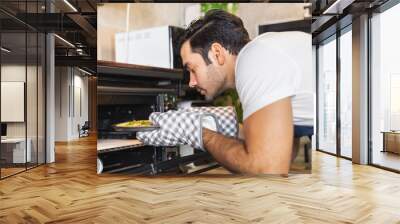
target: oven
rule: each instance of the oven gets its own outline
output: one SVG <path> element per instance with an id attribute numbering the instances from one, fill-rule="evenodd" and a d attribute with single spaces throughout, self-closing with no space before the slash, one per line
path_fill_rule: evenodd
<path id="1" fill-rule="evenodd" d="M 98 173 L 158 174 L 163 173 L 176 173 L 189 172 L 184 166 L 188 164 L 199 164 L 206 165 L 204 170 L 217 166 L 209 154 L 204 152 L 188 148 L 188 146 L 162 147 L 146 146 L 136 139 L 136 132 L 114 130 L 113 124 L 134 120 L 147 120 L 151 112 L 164 112 L 173 109 L 182 108 L 181 104 L 201 107 L 204 103 L 199 96 L 185 88 L 182 69 L 169 69 L 111 62 L 99 61 L 98 66 L 98 147 Z"/>

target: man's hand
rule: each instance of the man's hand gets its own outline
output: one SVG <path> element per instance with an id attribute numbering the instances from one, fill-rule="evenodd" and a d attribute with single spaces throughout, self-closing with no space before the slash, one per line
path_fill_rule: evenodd
<path id="1" fill-rule="evenodd" d="M 160 113 L 156 112 L 151 114 L 149 118 L 153 124 L 160 127 L 159 129 L 148 132 L 137 132 L 136 137 L 140 140 L 146 145 L 163 146 L 189 145 L 195 148 L 202 149 L 204 150 L 203 144 L 202 133 L 202 119 L 208 118 L 214 120 L 214 124 L 216 124 L 216 118 L 211 114 L 195 112 L 185 111 L 176 111 L 172 110 L 164 113 Z"/>
<path id="2" fill-rule="evenodd" d="M 228 138 L 210 130 L 203 129 L 204 146 L 221 165 L 234 172 L 254 174 L 288 174 L 290 166 L 290 162 L 292 149 L 293 135 L 293 128 L 291 98 L 287 97 L 271 104 L 257 111 L 245 120 L 243 126 L 243 131 L 245 139 L 244 142 L 237 139 Z"/>
<path id="3" fill-rule="evenodd" d="M 237 137 L 238 130 L 236 113 L 233 107 L 195 107 L 178 111 L 172 110 L 164 113 L 156 112 L 152 113 L 149 118 L 153 124 L 160 127 L 160 129 L 148 132 L 137 132 L 137 138 L 147 145 L 164 146 L 189 145 L 193 147 L 205 150 L 203 146 L 202 129 L 204 127 L 210 128 L 226 136 Z"/>

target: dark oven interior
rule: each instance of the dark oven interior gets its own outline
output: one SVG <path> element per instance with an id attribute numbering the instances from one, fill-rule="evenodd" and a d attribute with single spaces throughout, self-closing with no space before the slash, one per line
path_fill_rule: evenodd
<path id="1" fill-rule="evenodd" d="M 139 66 L 133 68 L 129 67 L 120 67 L 128 65 L 121 65 L 116 63 L 109 66 L 100 66 L 98 78 L 98 138 L 103 139 L 110 139 L 114 138 L 123 139 L 136 137 L 134 132 L 115 132 L 112 126 L 118 123 L 134 120 L 147 120 L 152 112 L 161 112 L 176 108 L 176 102 L 182 90 L 182 74 L 177 72 L 176 77 L 172 75 L 168 76 L 168 73 L 163 70 L 155 70 L 155 68 Z"/>
<path id="2" fill-rule="evenodd" d="M 146 120 L 152 112 L 156 111 L 157 105 L 157 96 L 129 95 L 116 95 L 112 96 L 104 96 L 100 97 L 102 102 L 98 107 L 98 138 L 102 139 L 103 138 L 134 138 L 136 133 L 128 132 L 118 132 L 114 131 L 113 126 L 115 124 L 132 120 Z"/>

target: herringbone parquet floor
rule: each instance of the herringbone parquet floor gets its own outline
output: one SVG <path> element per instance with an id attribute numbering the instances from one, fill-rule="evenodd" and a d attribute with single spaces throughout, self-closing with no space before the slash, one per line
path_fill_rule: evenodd
<path id="1" fill-rule="evenodd" d="M 96 142 L 94 138 L 87 138 L 80 141 L 57 145 L 57 163 L 40 167 L 7 179 L 0 181 L 0 223 L 175 223 L 373 223 L 400 223 L 400 175 L 367 166 L 352 165 L 350 161 L 336 158 L 316 151 L 313 155 L 313 173 L 291 175 L 287 178 L 275 176 L 231 176 L 221 168 L 194 177 L 136 177 L 112 175 L 97 176 L 96 171 Z"/>

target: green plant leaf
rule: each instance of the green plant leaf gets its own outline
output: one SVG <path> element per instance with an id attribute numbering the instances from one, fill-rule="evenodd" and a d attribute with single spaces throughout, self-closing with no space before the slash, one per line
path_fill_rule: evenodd
<path id="1" fill-rule="evenodd" d="M 220 9 L 229 12 L 233 14 L 235 14 L 238 8 L 238 3 L 201 3 L 201 11 L 202 13 L 206 13 L 208 11 L 212 9 Z"/>

